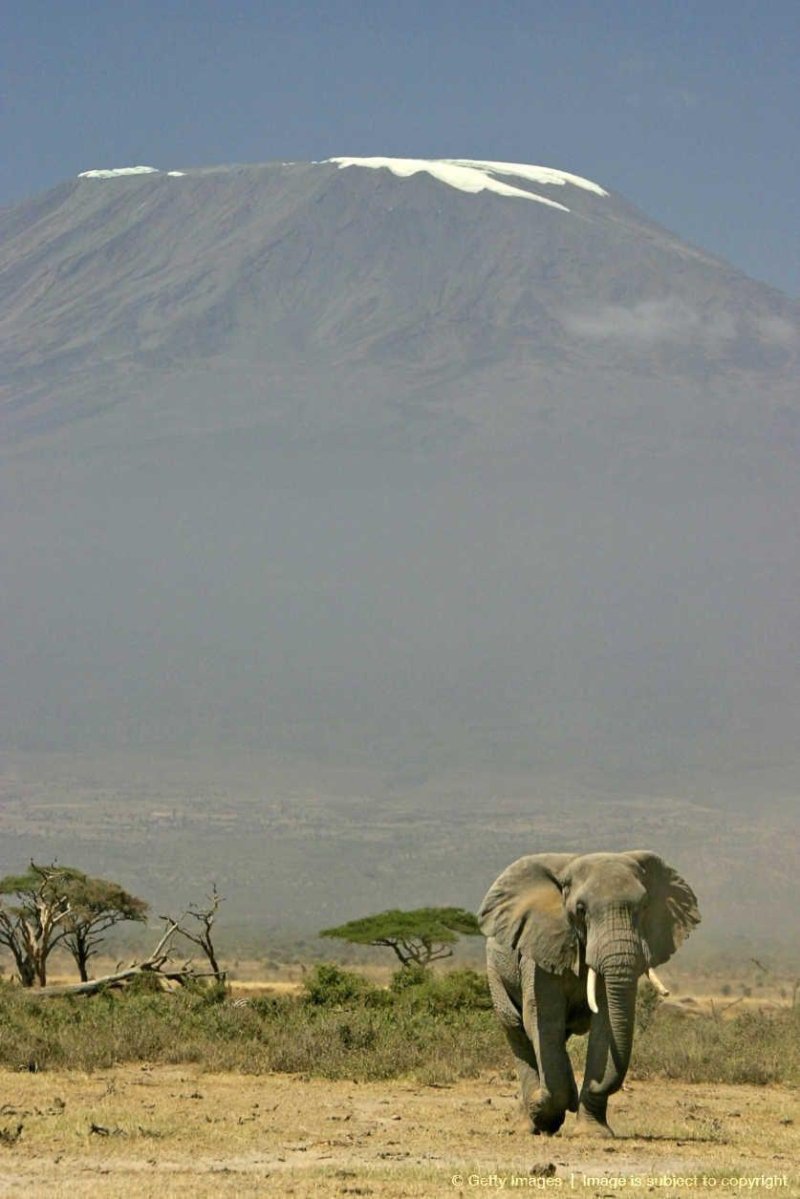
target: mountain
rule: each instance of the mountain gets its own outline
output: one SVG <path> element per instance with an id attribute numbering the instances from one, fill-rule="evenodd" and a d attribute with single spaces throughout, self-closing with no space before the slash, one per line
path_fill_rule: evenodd
<path id="1" fill-rule="evenodd" d="M 508 164 L 341 159 L 332 162 L 167 172 L 91 172 L 5 214 L 2 225 L 2 342 L 12 436 L 21 436 L 118 410 L 109 427 L 130 436 L 258 428 L 295 437 L 379 438 L 415 446 L 433 439 L 507 443 L 543 421 L 584 428 L 597 416 L 654 431 L 737 435 L 753 412 L 731 412 L 729 390 L 769 381 L 773 407 L 758 412 L 757 427 L 792 420 L 780 405 L 797 364 L 797 305 L 669 234 L 594 183 L 558 171 Z"/>
<path id="2" fill-rule="evenodd" d="M 573 830 L 612 795 L 652 799 L 653 810 L 672 811 L 670 797 L 748 812 L 755 801 L 779 805 L 798 793 L 798 611 L 799 304 L 656 225 L 606 186 L 550 168 L 491 162 L 340 158 L 327 161 L 161 171 L 143 167 L 90 171 L 0 215 L 0 340 L 4 437 L 0 482 L 6 552 L 3 670 L 8 700 L 3 741 L 13 771 L 26 754 L 218 754 L 221 761 L 256 752 L 320 787 L 339 769 L 360 769 L 389 804 L 479 802 L 513 774 L 515 793 L 562 795 Z"/>

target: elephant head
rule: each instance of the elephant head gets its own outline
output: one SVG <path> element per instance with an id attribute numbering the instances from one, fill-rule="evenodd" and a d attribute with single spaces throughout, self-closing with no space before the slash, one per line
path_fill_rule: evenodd
<path id="1" fill-rule="evenodd" d="M 620 1087 L 629 1063 L 633 1037 L 636 993 L 639 975 L 649 973 L 655 985 L 661 988 L 653 969 L 668 960 L 700 918 L 694 893 L 680 875 L 653 852 L 638 850 L 624 853 L 542 854 L 523 857 L 507 868 L 489 890 L 478 914 L 482 931 L 503 947 L 514 950 L 543 969 L 568 981 L 570 974 L 586 980 L 586 1000 L 593 1013 L 587 1069 L 595 1074 L 592 1086 L 605 1096 Z M 587 1108 L 591 1108 L 591 1095 L 586 1095 Z M 566 990 L 575 990 L 575 978 Z"/>

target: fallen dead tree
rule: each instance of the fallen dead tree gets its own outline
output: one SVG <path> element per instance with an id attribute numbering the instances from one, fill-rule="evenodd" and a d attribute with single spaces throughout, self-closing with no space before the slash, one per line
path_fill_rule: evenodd
<path id="1" fill-rule="evenodd" d="M 194 980 L 211 978 L 221 981 L 225 980 L 224 972 L 220 971 L 213 955 L 210 936 L 211 921 L 205 924 L 206 943 L 202 947 L 217 968 L 203 971 L 197 970 L 192 964 L 191 959 L 179 966 L 174 962 L 171 951 L 174 938 L 179 935 L 188 936 L 188 940 L 198 943 L 194 936 L 188 935 L 181 922 L 182 917 L 177 920 L 165 917 L 166 928 L 158 943 L 148 957 L 140 962 L 133 962 L 128 966 L 101 977 L 71 984 L 50 985 L 36 988 L 21 988 L 19 993 L 34 1000 L 74 996 L 87 996 L 113 989 L 123 989 L 137 978 L 146 978 L 154 980 L 166 990 L 171 990 L 170 983 L 183 986 Z M 214 915 L 221 900 L 214 892 Z M 190 909 L 189 914 L 196 915 L 195 909 Z"/>

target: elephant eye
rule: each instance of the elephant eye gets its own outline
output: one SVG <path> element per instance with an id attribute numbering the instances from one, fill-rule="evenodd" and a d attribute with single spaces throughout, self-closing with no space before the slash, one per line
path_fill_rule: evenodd
<path id="1" fill-rule="evenodd" d="M 585 905 L 582 901 L 578 901 L 575 907 L 576 915 L 581 919 L 585 919 L 586 909 Z"/>

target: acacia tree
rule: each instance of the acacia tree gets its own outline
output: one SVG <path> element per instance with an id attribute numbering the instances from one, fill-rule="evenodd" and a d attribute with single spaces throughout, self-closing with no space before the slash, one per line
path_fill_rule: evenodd
<path id="1" fill-rule="evenodd" d="M 127 892 L 117 883 L 76 873 L 65 885 L 65 895 L 71 908 L 64 922 L 64 945 L 75 961 L 81 981 L 88 981 L 88 965 L 91 958 L 96 955 L 106 932 L 115 925 L 124 921 L 145 922 L 149 905 L 143 900 Z"/>
<path id="2" fill-rule="evenodd" d="M 352 921 L 344 925 L 320 931 L 320 936 L 345 940 L 352 943 L 391 948 L 403 967 L 414 965 L 426 967 L 433 961 L 452 956 L 453 946 L 462 935 L 480 935 L 480 929 L 474 914 L 461 908 L 447 907 L 410 910 L 390 910 Z"/>
<path id="3" fill-rule="evenodd" d="M 54 864 L 41 866 L 32 862 L 28 873 L 0 878 L 0 945 L 6 945 L 13 957 L 23 987 L 46 986 L 47 959 L 57 945 L 63 942 L 76 960 L 82 980 L 86 979 L 88 961 L 95 952 L 103 933 L 114 924 L 127 919 L 143 920 L 147 909 L 145 902 L 131 896 L 116 884 L 89 877 L 79 870 Z"/>

